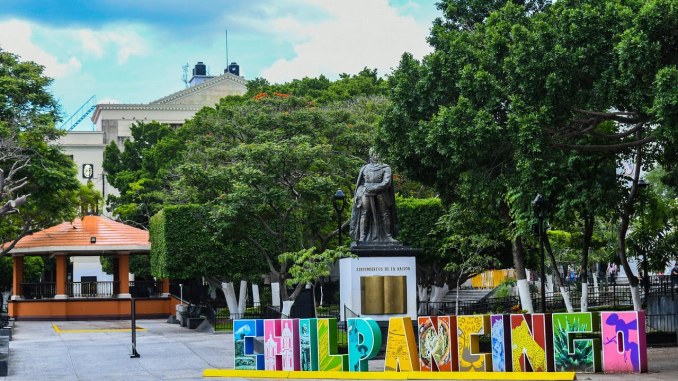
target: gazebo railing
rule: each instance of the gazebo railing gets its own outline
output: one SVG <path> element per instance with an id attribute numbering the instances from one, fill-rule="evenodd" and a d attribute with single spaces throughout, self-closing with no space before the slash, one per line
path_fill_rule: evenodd
<path id="1" fill-rule="evenodd" d="M 21 283 L 22 298 L 27 299 L 50 299 L 54 297 L 56 287 L 56 283 Z"/>
<path id="2" fill-rule="evenodd" d="M 116 293 L 118 281 L 98 281 L 96 282 L 67 282 L 68 297 L 77 298 L 100 298 L 113 297 Z"/>
<path id="3" fill-rule="evenodd" d="M 120 286 L 118 281 L 99 281 L 95 282 L 66 282 L 66 293 L 69 298 L 107 298 L 114 297 L 120 293 Z M 24 299 L 53 299 L 56 294 L 56 283 L 21 283 L 21 297 Z M 156 297 L 162 295 L 162 281 L 129 281 L 129 293 L 134 297 Z"/>

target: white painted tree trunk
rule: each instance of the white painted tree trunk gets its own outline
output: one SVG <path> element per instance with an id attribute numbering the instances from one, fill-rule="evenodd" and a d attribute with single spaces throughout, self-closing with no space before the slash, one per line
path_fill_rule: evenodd
<path id="1" fill-rule="evenodd" d="M 236 315 L 238 310 L 238 305 L 235 294 L 233 282 L 221 282 L 221 289 L 224 294 L 229 311 L 232 319 L 236 319 L 241 317 Z"/>
<path id="2" fill-rule="evenodd" d="M 423 315 L 427 314 L 426 306 L 429 299 L 428 287 L 425 287 L 421 285 L 418 285 L 417 288 L 418 297 L 419 301 L 418 315 Z"/>
<path id="3" fill-rule="evenodd" d="M 581 287 L 582 287 L 581 300 L 581 312 L 588 312 L 588 283 L 586 282 L 582 282 Z"/>
<path id="4" fill-rule="evenodd" d="M 527 279 L 518 279 L 517 284 L 518 292 L 522 309 L 530 313 L 534 313 L 534 309 L 533 307 L 529 289 L 529 285 Z"/>
<path id="5" fill-rule="evenodd" d="M 445 283 L 442 287 L 436 286 L 432 286 L 432 292 L 430 298 L 430 302 L 438 303 L 443 301 L 445 296 L 449 290 L 449 286 Z"/>
<path id="6" fill-rule="evenodd" d="M 231 317 L 233 319 L 241 318 L 244 314 L 246 303 L 247 285 L 247 281 L 241 281 L 240 292 L 240 300 L 236 299 L 236 297 L 233 282 L 221 282 L 221 288 L 224 294 Z"/>
<path id="7" fill-rule="evenodd" d="M 238 313 L 240 314 L 244 314 L 246 306 L 247 296 L 247 286 L 248 282 L 244 280 L 241 280 L 240 285 L 239 293 L 238 308 Z"/>
<path id="8" fill-rule="evenodd" d="M 271 285 L 272 302 L 272 306 L 276 307 L 280 307 L 280 286 L 279 282 L 272 282 Z"/>
<path id="9" fill-rule="evenodd" d="M 257 284 L 252 284 L 252 290 L 253 302 L 255 306 L 259 306 L 261 303 L 260 304 L 260 299 L 259 288 Z"/>
<path id="10" fill-rule="evenodd" d="M 596 273 L 593 274 L 593 279 L 594 285 L 593 294 L 595 299 L 598 300 L 599 296 L 599 284 L 598 277 Z"/>
<path id="11" fill-rule="evenodd" d="M 561 295 L 562 296 L 566 307 L 567 312 L 570 313 L 574 312 L 572 305 L 571 300 L 568 289 L 564 286 L 559 287 Z"/>
<path id="12" fill-rule="evenodd" d="M 640 311 L 642 308 L 641 297 L 640 299 L 639 288 L 636 286 L 630 286 L 632 299 L 633 303 L 634 311 Z"/>
<path id="13" fill-rule="evenodd" d="M 11 295 L 11 291 L 3 291 L 2 294 L 2 309 L 6 308 Z"/>
<path id="14" fill-rule="evenodd" d="M 546 292 L 548 293 L 552 293 L 554 292 L 553 287 L 554 289 L 553 277 L 554 279 L 553 275 L 546 275 Z"/>
<path id="15" fill-rule="evenodd" d="M 319 285 L 320 289 L 320 299 L 319 306 L 322 307 L 324 302 L 324 294 L 323 287 L 322 283 Z"/>
<path id="16" fill-rule="evenodd" d="M 287 318 L 289 317 L 291 313 L 291 309 L 294 303 L 294 300 L 287 300 L 282 302 L 282 316 L 283 318 Z"/>

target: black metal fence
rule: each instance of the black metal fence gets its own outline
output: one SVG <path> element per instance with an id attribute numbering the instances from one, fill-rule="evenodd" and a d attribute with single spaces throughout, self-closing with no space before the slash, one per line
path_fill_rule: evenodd
<path id="1" fill-rule="evenodd" d="M 53 298 L 55 294 L 56 284 L 54 283 L 21 283 L 22 298 L 27 299 L 38 299 Z"/>
<path id="2" fill-rule="evenodd" d="M 129 291 L 132 296 L 136 298 L 159 296 L 162 294 L 162 281 L 129 281 Z"/>
<path id="3" fill-rule="evenodd" d="M 115 281 L 98 281 L 94 282 L 70 282 L 66 283 L 67 296 L 74 298 L 108 298 L 113 296 L 119 294 L 119 282 Z M 56 293 L 56 283 L 46 283 L 21 283 L 21 295 L 23 299 L 53 299 Z M 147 297 L 160 296 L 162 293 L 162 282 L 158 281 L 131 281 L 129 284 L 129 291 L 132 296 L 137 297 Z"/>

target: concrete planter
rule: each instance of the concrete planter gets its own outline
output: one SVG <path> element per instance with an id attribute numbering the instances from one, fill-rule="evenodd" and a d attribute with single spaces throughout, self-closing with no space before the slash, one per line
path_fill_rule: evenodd
<path id="1" fill-rule="evenodd" d="M 182 327 L 186 327 L 186 319 L 187 319 L 185 315 L 187 311 L 188 307 L 186 305 L 182 304 L 178 304 L 177 306 L 176 304 L 176 318 Z"/>

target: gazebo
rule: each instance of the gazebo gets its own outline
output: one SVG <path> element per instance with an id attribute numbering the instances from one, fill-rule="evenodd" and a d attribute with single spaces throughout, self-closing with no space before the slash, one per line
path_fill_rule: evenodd
<path id="1" fill-rule="evenodd" d="M 169 280 L 138 282 L 129 280 L 129 261 L 131 255 L 150 255 L 149 235 L 147 231 L 123 224 L 102 216 L 91 215 L 60 224 L 22 238 L 9 253 L 13 259 L 13 286 L 11 299 L 8 304 L 9 315 L 17 319 L 28 320 L 56 319 L 61 320 L 94 319 L 126 319 L 130 317 L 132 297 L 136 299 L 136 315 L 141 318 L 164 317 L 174 313 L 178 299 L 169 296 Z M 109 256 L 113 265 L 113 281 L 72 282 L 69 278 L 69 257 Z M 54 258 L 55 266 L 53 281 L 42 281 L 38 283 L 24 283 L 24 258 L 29 256 L 41 256 Z"/>

